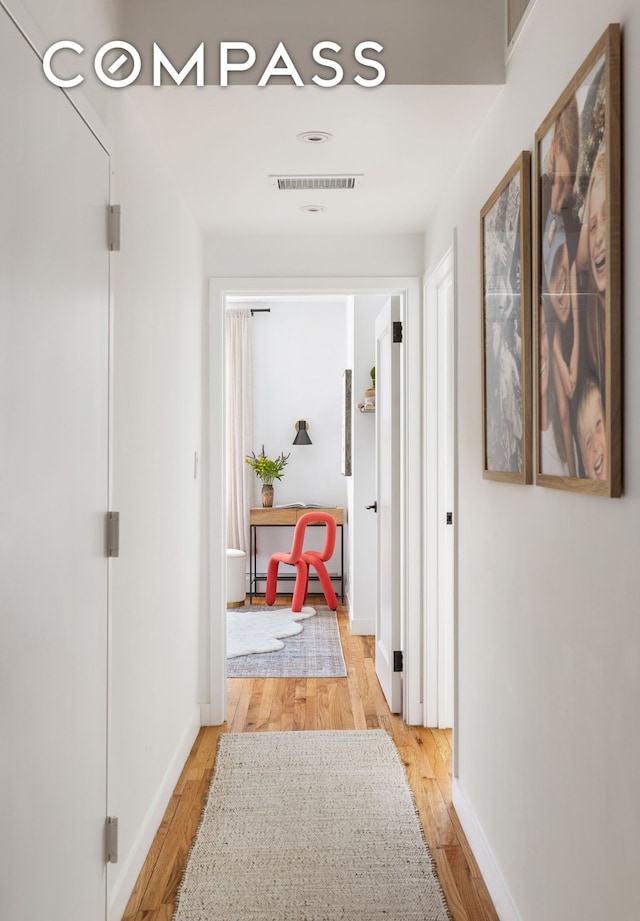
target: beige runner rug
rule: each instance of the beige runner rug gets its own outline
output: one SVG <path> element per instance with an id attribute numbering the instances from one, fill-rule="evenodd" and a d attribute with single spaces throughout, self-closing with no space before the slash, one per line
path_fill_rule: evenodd
<path id="1" fill-rule="evenodd" d="M 431 856 L 426 846 L 405 772 L 394 743 L 383 730 L 222 734 L 210 790 L 178 895 L 173 921 L 390 921 L 451 921 Z"/>

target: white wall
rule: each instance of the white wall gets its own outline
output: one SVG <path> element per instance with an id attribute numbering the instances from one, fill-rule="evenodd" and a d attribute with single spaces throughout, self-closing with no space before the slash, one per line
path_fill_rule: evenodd
<path id="1" fill-rule="evenodd" d="M 512 58 L 505 87 L 427 231 L 426 268 L 433 268 L 450 244 L 453 226 L 457 227 L 458 547 L 458 764 L 460 805 L 468 804 L 465 823 L 484 837 L 515 905 L 504 902 L 503 916 L 532 921 L 595 921 L 640 918 L 640 896 L 636 885 L 640 799 L 638 795 L 640 667 L 640 620 L 638 616 L 640 532 L 640 433 L 634 408 L 640 396 L 640 366 L 633 356 L 640 350 L 640 317 L 634 293 L 640 289 L 640 264 L 634 256 L 640 249 L 640 179 L 634 166 L 640 141 L 640 7 L 635 0 L 614 0 L 606 6 L 574 0 L 537 0 Z M 624 49 L 625 258 L 624 359 L 624 498 L 612 500 L 490 482 L 482 479 L 479 210 L 521 149 L 533 149 L 534 133 L 609 21 L 622 21 Z"/>
<path id="2" fill-rule="evenodd" d="M 291 455 L 281 481 L 274 481 L 274 504 L 305 502 L 341 507 L 347 506 L 347 483 L 341 472 L 342 379 L 347 360 L 344 332 L 346 320 L 346 298 L 328 300 L 269 301 L 270 313 L 256 314 L 253 319 L 254 431 L 254 451 L 259 454 L 263 444 L 267 456 L 274 457 L 283 452 Z M 261 529 L 258 533 L 258 571 L 265 571 L 270 553 L 290 547 L 291 531 Z M 292 445 L 296 432 L 294 426 L 298 419 L 307 420 L 312 444 L 308 446 Z M 254 505 L 261 506 L 261 481 L 254 476 Z M 339 550 L 327 566 L 332 573 L 339 570 Z M 309 546 L 313 545 L 317 533 L 309 532 Z"/>
<path id="3" fill-rule="evenodd" d="M 33 21 L 33 31 L 28 25 L 29 37 L 38 44 L 41 52 L 55 41 L 70 40 L 79 42 L 86 50 L 85 56 L 76 58 L 72 52 L 66 60 L 56 61 L 56 67 L 60 66 L 60 76 L 71 77 L 76 73 L 91 74 L 79 87 L 70 91 L 71 98 L 86 97 L 104 124 L 108 124 L 110 104 L 115 95 L 92 75 L 92 56 L 99 47 L 107 41 L 122 37 L 122 0 L 54 0 L 6 0 L 7 6 L 16 12 L 22 25 L 26 25 L 27 18 Z M 75 60 L 82 62 L 75 71 L 71 68 Z"/>
<path id="4" fill-rule="evenodd" d="M 354 416 L 353 423 L 353 461 L 352 494 L 349 511 L 350 529 L 350 573 L 349 610 L 352 632 L 358 634 L 375 634 L 376 594 L 376 514 L 365 508 L 376 500 L 375 469 L 375 415 L 360 413 L 356 404 L 364 402 L 364 391 L 371 386 L 370 369 L 375 363 L 375 320 L 387 298 L 379 296 L 356 296 L 354 300 L 353 323 L 353 351 L 352 355 Z"/>
<path id="5" fill-rule="evenodd" d="M 115 33 L 121 22 L 121 4 L 112 0 L 54 0 L 17 0 L 34 18 L 48 42 L 66 39 L 77 41 L 89 48 L 94 42 L 96 47 L 108 40 L 116 37 Z M 11 0 L 7 4 L 12 5 Z"/>
<path id="6" fill-rule="evenodd" d="M 424 265 L 424 239 L 422 235 L 323 236 L 205 236 L 205 274 L 211 276 L 293 277 L 350 276 L 421 276 Z"/>
<path id="7" fill-rule="evenodd" d="M 119 817 L 120 861 L 110 869 L 110 916 L 118 920 L 199 725 L 198 688 L 198 645 L 200 618 L 200 480 L 194 479 L 194 452 L 201 450 L 201 346 L 203 299 L 201 234 L 157 160 L 147 138 L 136 121 L 135 108 L 124 93 L 115 109 L 112 126 L 116 139 L 116 199 L 122 206 L 122 249 L 115 259 L 113 366 L 114 370 L 113 507 L 121 512 L 121 551 L 112 568 L 112 701 L 109 782 L 109 812 Z"/>

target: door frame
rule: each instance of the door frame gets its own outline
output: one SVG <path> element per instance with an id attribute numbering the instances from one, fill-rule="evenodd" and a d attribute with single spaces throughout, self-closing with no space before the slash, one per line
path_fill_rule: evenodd
<path id="1" fill-rule="evenodd" d="M 447 350 L 452 366 L 450 370 L 451 390 L 450 398 L 453 430 L 453 445 L 450 469 L 452 501 L 453 525 L 453 541 L 449 550 L 451 573 L 450 623 L 445 628 L 450 631 L 447 641 L 452 651 L 452 675 L 454 746 L 454 757 L 456 753 L 457 698 L 457 438 L 456 369 L 455 365 L 456 347 L 456 242 L 454 233 L 453 243 L 433 270 L 425 274 L 424 286 L 425 310 L 424 339 L 425 370 L 424 421 L 425 492 L 424 515 L 425 556 L 424 576 L 425 626 L 424 647 L 425 677 L 424 718 L 425 726 L 439 726 L 441 674 L 442 669 L 441 652 L 443 647 L 442 626 L 439 608 L 439 575 L 443 550 L 440 523 L 442 485 L 439 481 L 439 472 L 441 449 L 441 427 L 439 416 L 442 394 L 442 360 L 438 349 L 442 334 L 441 323 L 441 295 L 448 286 L 453 286 L 453 320 L 450 331 L 451 337 Z"/>
<path id="2" fill-rule="evenodd" d="M 225 444 L 225 345 L 224 310 L 227 297 L 337 295 L 399 295 L 402 299 L 402 319 L 404 326 L 404 343 L 401 392 L 402 406 L 401 435 L 401 566 L 401 616 L 404 656 L 403 717 L 408 724 L 423 724 L 422 526 L 421 501 L 423 476 L 422 459 L 422 287 L 420 278 L 411 276 L 340 276 L 334 277 L 214 277 L 210 279 L 209 330 L 208 380 L 206 380 L 208 412 L 204 424 L 208 429 L 205 488 L 208 495 L 208 526 L 205 530 L 203 553 L 206 577 L 204 581 L 205 607 L 208 612 L 208 635 L 206 641 L 209 699 L 201 708 L 202 725 L 221 725 L 226 719 L 226 532 L 224 510 L 226 506 L 225 485 L 225 453 L 220 446 Z"/>
<path id="3" fill-rule="evenodd" d="M 375 458 L 376 539 L 377 553 L 376 594 L 377 598 L 375 648 L 375 670 L 391 713 L 402 711 L 403 675 L 395 670 L 394 650 L 404 650 L 402 623 L 393 617 L 394 606 L 400 605 L 401 587 L 400 580 L 396 581 L 393 570 L 402 568 L 400 553 L 401 538 L 394 539 L 397 532 L 401 532 L 401 506 L 400 477 L 397 473 L 400 467 L 401 419 L 401 402 L 400 388 L 403 338 L 398 344 L 394 336 L 394 328 L 401 315 L 401 299 L 396 296 L 387 299 L 375 322 L 376 349 L 375 354 L 376 379 Z M 385 573 L 388 567 L 380 564 L 383 546 L 391 559 L 391 575 Z"/>

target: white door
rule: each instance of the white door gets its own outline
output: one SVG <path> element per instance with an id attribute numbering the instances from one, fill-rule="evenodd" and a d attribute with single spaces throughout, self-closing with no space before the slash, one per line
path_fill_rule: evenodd
<path id="1" fill-rule="evenodd" d="M 108 402 L 109 262 L 106 237 L 106 208 L 109 198 L 109 159 L 62 92 L 45 83 L 39 59 L 0 7 L 0 110 L 2 114 L 0 217 L 0 847 L 0 918 L 20 921 L 99 921 L 106 913 L 104 845 L 106 786 L 107 674 L 107 561 L 105 557 L 105 513 L 108 507 Z"/>
<path id="2" fill-rule="evenodd" d="M 426 611 L 425 630 L 425 724 L 429 726 L 452 727 L 454 719 L 454 661 L 455 559 L 455 340 L 455 286 L 453 248 L 445 256 L 427 280 L 424 347 L 425 363 L 425 506 L 424 526 L 426 555 L 425 560 L 424 593 Z"/>
<path id="3" fill-rule="evenodd" d="M 401 345 L 394 342 L 394 322 L 400 322 L 400 297 L 391 297 L 376 320 L 376 481 L 378 568 L 375 661 L 376 672 L 391 711 L 398 714 L 402 708 L 402 691 L 401 672 L 395 670 L 394 653 L 401 652 L 400 496 L 400 377 Z"/>

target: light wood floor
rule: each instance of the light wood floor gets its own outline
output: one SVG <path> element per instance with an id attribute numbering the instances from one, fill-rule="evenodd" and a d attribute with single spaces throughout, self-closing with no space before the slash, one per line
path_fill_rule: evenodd
<path id="1" fill-rule="evenodd" d="M 339 729 L 385 729 L 394 740 L 404 761 L 426 838 L 437 865 L 440 881 L 455 921 L 499 921 L 451 802 L 451 731 L 406 726 L 400 717 L 390 713 L 375 675 L 372 637 L 350 636 L 346 612 L 340 608 L 338 614 L 348 677 L 328 679 L 228 679 L 228 721 L 221 727 L 208 727 L 201 729 L 180 778 L 123 917 L 123 921 L 171 921 L 176 893 L 210 782 L 220 732 L 240 732 Z"/>

